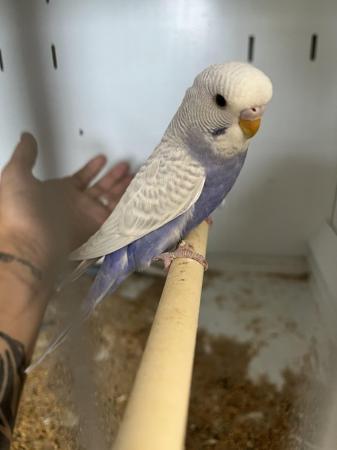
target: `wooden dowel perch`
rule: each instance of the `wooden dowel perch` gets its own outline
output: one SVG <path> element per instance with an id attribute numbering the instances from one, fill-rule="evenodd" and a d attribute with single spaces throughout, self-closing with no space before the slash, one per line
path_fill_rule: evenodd
<path id="1" fill-rule="evenodd" d="M 191 379 L 195 345 L 204 268 L 200 263 L 190 259 L 180 258 L 174 260 L 170 268 L 153 324 L 125 413 L 113 450 L 183 450 L 184 445 Z M 204 221 L 186 237 L 185 241 L 193 245 L 196 252 L 205 257 L 208 233 L 208 224 Z"/>

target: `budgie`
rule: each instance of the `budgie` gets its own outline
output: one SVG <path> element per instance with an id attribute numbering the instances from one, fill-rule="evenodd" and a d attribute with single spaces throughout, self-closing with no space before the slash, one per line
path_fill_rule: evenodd
<path id="1" fill-rule="evenodd" d="M 163 254 L 167 266 L 167 255 L 179 256 L 179 246 L 176 253 L 162 253 L 175 246 L 185 234 L 208 217 L 223 201 L 233 186 L 245 161 L 250 140 L 258 130 L 263 113 L 272 96 L 272 82 L 263 72 L 249 64 L 237 62 L 229 62 L 208 67 L 198 75 L 186 93 L 180 106 L 169 125 L 161 141 L 133 179 L 117 206 L 99 230 L 84 244 L 70 255 L 71 259 L 82 261 L 77 272 L 79 274 L 89 265 L 104 255 L 104 260 L 93 284 L 82 306 L 80 322 L 87 318 L 101 300 L 109 293 L 113 292 L 133 271 L 146 269 L 153 260 Z M 38 363 L 61 343 L 72 327 L 69 327 L 48 349 Z M 193 249 L 185 249 L 181 254 L 192 257 L 205 264 L 200 255 L 193 254 Z"/>

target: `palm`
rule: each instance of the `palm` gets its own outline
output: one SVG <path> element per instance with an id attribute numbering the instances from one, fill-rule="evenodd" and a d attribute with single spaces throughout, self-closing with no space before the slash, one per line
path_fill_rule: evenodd
<path id="1" fill-rule="evenodd" d="M 70 241 L 70 250 L 74 250 L 78 246 L 85 242 L 89 237 L 97 231 L 110 214 L 118 202 L 133 177 L 130 173 L 128 164 L 124 162 L 117 164 L 93 185 L 88 187 L 91 182 L 101 169 L 105 162 L 105 157 L 99 156 L 92 160 L 84 167 L 72 176 L 61 179 L 51 180 L 44 183 L 63 196 L 64 215 L 67 219 L 67 223 Z M 105 204 L 100 200 L 104 198 Z"/>

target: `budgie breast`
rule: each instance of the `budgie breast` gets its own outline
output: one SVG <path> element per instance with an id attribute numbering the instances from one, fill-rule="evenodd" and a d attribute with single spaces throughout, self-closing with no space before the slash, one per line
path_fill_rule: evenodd
<path id="1" fill-rule="evenodd" d="M 215 163 L 206 167 L 206 179 L 203 190 L 199 198 L 193 208 L 193 215 L 186 225 L 184 230 L 184 234 L 188 232 L 200 223 L 212 213 L 221 203 L 225 198 L 233 186 L 241 170 L 248 152 L 244 152 L 227 159 L 219 160 Z"/>

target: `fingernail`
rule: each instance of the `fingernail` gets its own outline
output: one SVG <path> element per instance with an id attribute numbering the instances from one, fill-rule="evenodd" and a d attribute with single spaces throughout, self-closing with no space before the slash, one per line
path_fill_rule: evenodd
<path id="1" fill-rule="evenodd" d="M 28 138 L 30 137 L 30 133 L 25 131 L 23 132 L 22 132 L 20 137 L 20 141 L 24 141 L 23 140 Z"/>

